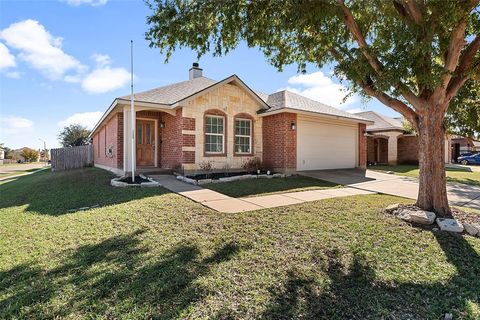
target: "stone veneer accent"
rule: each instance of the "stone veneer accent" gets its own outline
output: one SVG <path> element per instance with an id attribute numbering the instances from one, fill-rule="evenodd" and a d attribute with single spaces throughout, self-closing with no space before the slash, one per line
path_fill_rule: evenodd
<path id="1" fill-rule="evenodd" d="M 282 113 L 263 117 L 263 161 L 264 165 L 278 171 L 294 171 L 296 168 L 296 148 L 297 130 L 291 130 L 291 123 L 296 123 L 297 115 L 293 113 Z"/>
<path id="2" fill-rule="evenodd" d="M 232 83 L 217 87 L 203 94 L 196 97 L 182 106 L 183 112 L 183 134 L 195 135 L 195 144 L 191 146 L 190 138 L 186 138 L 182 139 L 190 144 L 183 146 L 183 158 L 184 170 L 189 171 L 194 171 L 199 170 L 198 164 L 205 162 L 211 163 L 215 169 L 221 170 L 225 168 L 234 169 L 241 169 L 244 163 L 255 157 L 263 159 L 262 150 L 262 118 L 258 115 L 258 111 L 262 108 L 259 102 L 254 99 L 242 88 Z M 205 133 L 204 130 L 206 114 L 217 114 L 225 117 L 225 149 L 223 154 L 206 154 L 204 148 Z M 235 118 L 240 116 L 252 119 L 253 129 L 252 147 L 253 153 L 248 155 L 234 153 L 234 132 Z M 193 156 L 193 150 L 195 153 L 195 160 L 190 162 Z"/>

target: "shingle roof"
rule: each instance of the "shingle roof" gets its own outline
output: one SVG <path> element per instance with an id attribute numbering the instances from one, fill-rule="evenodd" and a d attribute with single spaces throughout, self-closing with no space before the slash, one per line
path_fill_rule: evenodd
<path id="1" fill-rule="evenodd" d="M 401 120 L 389 117 L 378 113 L 373 111 L 367 111 L 363 112 L 356 113 L 354 114 L 369 120 L 374 121 L 374 124 L 367 126 L 367 131 L 374 131 L 397 130 L 404 130 L 403 125 Z"/>
<path id="2" fill-rule="evenodd" d="M 328 115 L 365 121 L 366 119 L 360 116 L 329 106 L 317 101 L 308 98 L 299 94 L 294 93 L 290 91 L 284 90 L 268 95 L 266 102 L 272 109 L 267 110 L 266 113 L 275 111 L 281 109 L 285 108 Z"/>
<path id="3" fill-rule="evenodd" d="M 270 108 L 264 112 L 276 111 L 285 108 L 316 113 L 365 121 L 366 119 L 360 116 L 349 113 L 324 104 L 292 92 L 284 90 L 269 95 L 262 92 L 255 91 L 259 98 L 263 100 Z M 134 93 L 134 97 L 135 101 L 168 105 L 172 105 L 219 82 L 205 77 L 204 77 L 200 77 L 190 80 L 184 81 L 142 92 Z M 130 95 L 126 95 L 118 99 L 130 100 Z"/>
<path id="4" fill-rule="evenodd" d="M 204 77 L 200 77 L 190 80 L 184 81 L 161 87 L 142 92 L 134 93 L 134 100 L 144 102 L 163 104 L 169 105 L 173 104 L 209 87 L 217 82 L 217 81 Z M 122 99 L 130 100 L 130 95 L 119 98 Z"/>

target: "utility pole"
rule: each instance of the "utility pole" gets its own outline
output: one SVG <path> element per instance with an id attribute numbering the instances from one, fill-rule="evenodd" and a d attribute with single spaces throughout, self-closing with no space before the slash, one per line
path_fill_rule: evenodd
<path id="1" fill-rule="evenodd" d="M 40 138 L 38 139 L 41 141 L 43 141 L 44 147 L 44 166 L 47 166 L 47 156 L 46 141 Z"/>
<path id="2" fill-rule="evenodd" d="M 131 164 L 132 177 L 132 181 L 133 183 L 135 178 L 136 156 L 136 146 L 135 135 L 136 123 L 135 119 L 136 115 L 134 107 L 134 89 L 133 66 L 133 40 L 131 40 L 131 100 L 130 102 L 131 112 Z"/>

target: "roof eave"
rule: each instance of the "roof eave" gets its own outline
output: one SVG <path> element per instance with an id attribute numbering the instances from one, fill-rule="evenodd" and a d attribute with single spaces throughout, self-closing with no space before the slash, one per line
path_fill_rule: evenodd
<path id="1" fill-rule="evenodd" d="M 296 109 L 290 108 L 281 108 L 271 111 L 258 113 L 259 116 L 263 117 L 276 114 L 282 113 L 284 112 L 300 114 L 311 115 L 325 118 L 334 119 L 340 119 L 353 122 L 366 124 L 367 125 L 374 124 L 374 122 L 366 119 L 360 119 L 352 117 L 341 116 L 337 115 L 333 115 L 325 113 L 310 111 Z"/>

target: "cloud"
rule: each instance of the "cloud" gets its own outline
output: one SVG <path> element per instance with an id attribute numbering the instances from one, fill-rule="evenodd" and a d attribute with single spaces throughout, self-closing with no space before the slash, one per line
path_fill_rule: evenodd
<path id="1" fill-rule="evenodd" d="M 76 113 L 58 123 L 59 126 L 62 127 L 68 126 L 72 124 L 79 124 L 88 128 L 89 129 L 93 129 L 94 126 L 102 116 L 103 112 L 99 111 L 95 112 L 92 112 Z"/>
<path id="2" fill-rule="evenodd" d="M 344 97 L 349 93 L 348 89 L 342 85 L 334 82 L 320 71 L 309 74 L 298 75 L 288 78 L 289 87 L 282 88 L 305 96 L 328 105 L 342 109 L 344 109 L 349 105 L 357 101 L 359 99 L 355 96 L 350 96 L 344 103 L 343 101 Z"/>
<path id="3" fill-rule="evenodd" d="M 9 50 L 4 44 L 0 42 L 0 69 L 4 69 L 16 66 L 15 57 L 11 54 Z"/>
<path id="4" fill-rule="evenodd" d="M 42 72 L 48 79 L 58 79 L 68 72 L 73 71 L 77 73 L 85 71 L 86 67 L 82 65 L 79 61 L 72 56 L 65 53 L 62 49 L 62 38 L 53 36 L 37 21 L 29 19 L 12 24 L 8 27 L 0 31 L 0 38 L 4 40 L 9 47 L 19 50 L 18 57 L 28 63 L 34 68 Z"/>
<path id="5" fill-rule="evenodd" d="M 12 135 L 18 135 L 28 133 L 32 131 L 34 125 L 33 121 L 29 120 L 29 119 L 16 116 L 12 115 L 0 115 L 0 126 L 1 136 L 7 135 L 11 136 Z"/>
<path id="6" fill-rule="evenodd" d="M 100 6 L 104 5 L 109 1 L 107 0 L 63 0 L 66 2 L 70 5 L 75 6 L 81 6 L 79 5 L 87 4 L 93 6 Z"/>
<path id="7" fill-rule="evenodd" d="M 17 79 L 19 79 L 21 76 L 20 72 L 16 71 L 10 71 L 5 74 L 8 78 Z"/>
<path id="8" fill-rule="evenodd" d="M 91 57 L 97 62 L 97 67 L 82 80 L 82 88 L 87 92 L 96 94 L 103 93 L 115 90 L 125 86 L 129 82 L 131 75 L 125 68 L 113 68 L 110 66 L 111 60 L 108 55 L 95 54 Z"/>

